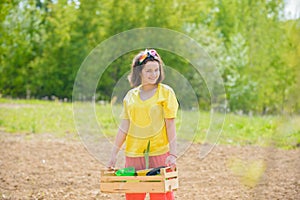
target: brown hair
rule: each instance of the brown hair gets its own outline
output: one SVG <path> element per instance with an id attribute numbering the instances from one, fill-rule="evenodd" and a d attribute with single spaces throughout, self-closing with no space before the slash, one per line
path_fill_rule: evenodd
<path id="1" fill-rule="evenodd" d="M 131 87 L 136 87 L 140 85 L 141 83 L 141 73 L 145 65 L 148 61 L 154 61 L 158 62 L 159 66 L 160 75 L 156 83 L 157 84 L 163 81 L 165 76 L 164 74 L 163 63 L 161 58 L 157 52 L 157 55 L 158 59 L 157 59 L 153 57 L 147 57 L 140 65 L 139 60 L 139 59 L 144 53 L 144 51 L 142 51 L 136 55 L 133 60 L 131 66 L 131 71 L 129 75 L 128 74 L 128 79 L 130 83 Z"/>

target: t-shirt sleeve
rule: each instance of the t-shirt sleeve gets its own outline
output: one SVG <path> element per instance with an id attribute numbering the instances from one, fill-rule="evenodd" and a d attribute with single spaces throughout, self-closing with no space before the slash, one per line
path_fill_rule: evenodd
<path id="1" fill-rule="evenodd" d="M 176 118 L 178 108 L 178 104 L 177 99 L 173 90 L 169 90 L 167 94 L 166 93 L 166 98 L 163 104 L 164 116 L 164 118 Z"/>
<path id="2" fill-rule="evenodd" d="M 123 119 L 129 119 L 128 111 L 127 104 L 125 98 L 124 98 L 123 102 L 123 106 L 122 111 L 120 115 L 120 118 Z"/>

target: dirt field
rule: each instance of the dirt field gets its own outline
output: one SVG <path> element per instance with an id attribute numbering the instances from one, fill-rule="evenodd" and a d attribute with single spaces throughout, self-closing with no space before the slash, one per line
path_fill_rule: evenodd
<path id="1" fill-rule="evenodd" d="M 103 166 L 86 151 L 81 142 L 73 139 L 58 139 L 46 134 L 37 136 L 29 135 L 16 135 L 0 133 L 1 146 L 0 151 L 0 194 L 2 199 L 90 199 L 114 199 L 125 199 L 123 194 L 102 194 L 99 189 L 100 170 Z M 287 151 L 272 148 L 250 147 L 240 147 L 218 146 L 203 160 L 197 159 L 199 145 L 193 145 L 184 155 L 178 159 L 178 167 L 180 175 L 180 188 L 176 193 L 176 199 L 194 200 L 203 199 L 281 199 L 300 199 L 300 149 Z"/>

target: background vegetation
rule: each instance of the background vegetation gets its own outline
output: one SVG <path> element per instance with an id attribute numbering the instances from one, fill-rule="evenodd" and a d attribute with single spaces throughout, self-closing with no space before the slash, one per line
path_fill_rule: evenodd
<path id="1" fill-rule="evenodd" d="M 72 104 L 68 102 L 32 100 L 18 100 L 0 99 L 0 132 L 21 134 L 25 134 L 29 139 L 36 134 L 50 134 L 56 137 L 62 137 L 72 139 L 78 139 L 74 121 Z M 234 114 L 228 114 L 224 124 L 220 125 L 222 129 L 222 133 L 218 139 L 218 143 L 227 145 L 240 146 L 255 145 L 267 147 L 271 146 L 279 148 L 288 149 L 298 148 L 300 144 L 300 116 L 296 116 L 290 117 L 277 115 L 277 116 L 266 115 L 262 116 L 242 116 Z M 211 122 L 211 116 L 209 112 L 201 112 L 200 119 L 198 112 L 184 110 L 178 115 L 184 115 L 184 125 L 179 116 L 176 121 L 178 141 L 182 140 L 197 143 L 204 143 L 206 135 Z M 117 116 L 112 115 L 112 108 L 110 104 L 102 105 L 96 104 L 96 110 L 97 120 L 101 126 L 101 133 L 109 138 L 113 141 L 118 129 L 118 121 Z"/>
<path id="2" fill-rule="evenodd" d="M 77 71 L 84 59 L 94 47 L 109 37 L 126 30 L 141 27 L 163 27 L 178 31 L 188 35 L 200 43 L 216 61 L 225 83 L 228 102 L 230 111 L 241 111 L 245 113 L 271 114 L 278 113 L 300 113 L 300 19 L 286 20 L 283 14 L 284 0 L 263 0 L 247 1 L 225 0 L 188 0 L 184 1 L 170 0 L 157 1 L 117 0 L 3 0 L 0 6 L 1 11 L 0 18 L 0 94 L 4 97 L 46 99 L 57 98 L 70 100 L 72 96 L 72 88 Z M 129 68 L 131 58 L 117 59 L 107 70 L 97 91 L 100 100 L 110 100 L 112 89 L 117 81 Z M 195 75 L 189 64 L 181 60 L 178 66 L 178 59 L 170 53 L 162 51 L 161 53 L 168 66 L 174 67 L 193 83 L 198 83 L 199 76 Z M 198 89 L 197 94 L 202 108 L 208 108 L 210 100 Z"/>

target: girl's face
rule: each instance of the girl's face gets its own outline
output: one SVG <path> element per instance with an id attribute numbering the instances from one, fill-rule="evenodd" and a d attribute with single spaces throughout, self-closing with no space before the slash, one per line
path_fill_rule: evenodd
<path id="1" fill-rule="evenodd" d="M 151 85 L 156 84 L 157 81 L 160 76 L 160 70 L 159 63 L 155 61 L 148 61 L 144 66 L 141 72 L 141 79 L 142 85 Z"/>

